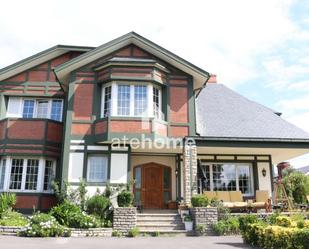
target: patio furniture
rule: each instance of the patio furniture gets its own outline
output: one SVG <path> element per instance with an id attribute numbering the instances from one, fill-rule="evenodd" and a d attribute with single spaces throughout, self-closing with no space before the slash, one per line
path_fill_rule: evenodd
<path id="1" fill-rule="evenodd" d="M 252 205 L 252 208 L 256 210 L 259 209 L 265 209 L 267 213 L 271 211 L 271 200 L 269 194 L 270 193 L 266 190 L 257 190 L 256 193 L 255 200 L 249 205 Z"/>
<path id="2" fill-rule="evenodd" d="M 226 207 L 232 209 L 247 209 L 248 205 L 248 203 L 243 200 L 243 197 L 241 191 L 205 191 L 204 194 L 208 199 L 211 199 L 216 198 L 221 201 L 222 201 L 224 207 Z"/>

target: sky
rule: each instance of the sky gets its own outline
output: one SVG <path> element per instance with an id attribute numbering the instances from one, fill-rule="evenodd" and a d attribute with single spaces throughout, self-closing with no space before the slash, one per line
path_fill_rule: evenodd
<path id="1" fill-rule="evenodd" d="M 97 46 L 131 31 L 134 31 L 202 68 L 217 75 L 219 83 L 222 83 L 251 99 L 283 113 L 282 117 L 309 132 L 309 1 L 299 0 L 225 0 L 160 1 L 115 0 L 111 1 L 93 0 L 84 1 L 76 0 L 54 0 L 49 2 L 45 1 L 23 0 L 11 0 L 1 2 L 0 29 L 0 68 L 8 65 L 54 45 L 59 44 Z M 309 165 L 309 154 L 304 157 L 292 160 L 292 164 L 297 167 Z"/>

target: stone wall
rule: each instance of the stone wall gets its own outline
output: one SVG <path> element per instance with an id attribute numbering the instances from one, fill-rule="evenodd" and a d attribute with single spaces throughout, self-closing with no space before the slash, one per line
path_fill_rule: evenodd
<path id="1" fill-rule="evenodd" d="M 82 229 L 78 229 L 72 228 L 71 231 L 71 236 L 74 237 L 111 237 L 112 235 L 112 228 L 96 228 Z"/>
<path id="2" fill-rule="evenodd" d="M 22 228 L 23 230 L 23 227 L 11 226 L 0 226 L 0 234 L 5 235 L 13 235 L 20 231 Z"/>
<path id="3" fill-rule="evenodd" d="M 195 141 L 192 141 L 186 140 L 183 149 L 183 195 L 184 201 L 186 205 L 190 205 L 191 203 L 191 197 L 197 194 L 197 148 L 194 142 Z"/>
<path id="4" fill-rule="evenodd" d="M 135 227 L 136 227 L 137 221 L 137 211 L 135 207 L 119 207 L 114 209 L 113 222 L 113 229 L 121 232 L 125 234 L 131 229 Z"/>
<path id="5" fill-rule="evenodd" d="M 207 234 L 211 234 L 212 232 L 212 225 L 218 222 L 218 212 L 217 208 L 213 207 L 209 208 L 203 207 L 196 207 L 190 209 L 190 212 L 192 216 L 194 229 L 196 229 L 197 225 L 203 225 L 205 228 L 205 233 Z"/>

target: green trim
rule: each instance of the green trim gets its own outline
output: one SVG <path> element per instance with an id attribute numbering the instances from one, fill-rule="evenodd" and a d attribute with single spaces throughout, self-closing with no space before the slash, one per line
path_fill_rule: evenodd
<path id="1" fill-rule="evenodd" d="M 62 182 L 67 180 L 68 178 L 69 155 L 70 147 L 71 135 L 72 117 L 73 111 L 74 101 L 75 83 L 69 85 L 69 88 L 66 101 L 63 101 L 66 103 L 65 107 L 65 111 L 66 115 L 64 123 L 63 142 L 62 154 L 61 165 L 62 172 L 61 173 L 61 180 Z M 72 73 L 70 79 L 71 82 L 75 82 L 76 77 L 74 73 Z"/>

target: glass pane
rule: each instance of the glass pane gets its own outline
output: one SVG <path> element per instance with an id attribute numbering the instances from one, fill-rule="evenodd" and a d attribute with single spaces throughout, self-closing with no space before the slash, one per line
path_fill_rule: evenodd
<path id="1" fill-rule="evenodd" d="M 213 167 L 213 181 L 214 191 L 232 191 L 236 190 L 236 166 L 232 164 L 214 164 Z"/>
<path id="2" fill-rule="evenodd" d="M 168 191 L 164 191 L 164 202 L 165 204 L 172 199 L 170 197 L 170 192 Z"/>
<path id="3" fill-rule="evenodd" d="M 134 115 L 137 116 L 147 116 L 147 86 L 137 85 L 138 86 L 134 86 Z"/>
<path id="4" fill-rule="evenodd" d="M 166 189 L 170 188 L 170 169 L 168 168 L 164 168 L 164 189 Z"/>
<path id="5" fill-rule="evenodd" d="M 25 189 L 28 190 L 36 190 L 37 188 L 38 173 L 39 165 L 39 160 L 33 159 L 28 159 L 27 162 L 27 169 L 26 176 Z"/>
<path id="6" fill-rule="evenodd" d="M 140 189 L 141 187 L 141 169 L 140 167 L 136 167 L 135 170 L 135 187 L 136 189 Z"/>
<path id="7" fill-rule="evenodd" d="M 159 89 L 155 87 L 153 87 L 153 112 L 154 118 L 155 116 L 158 120 L 160 117 L 160 111 L 159 102 L 160 104 L 159 99 Z"/>
<path id="8" fill-rule="evenodd" d="M 134 199 L 135 197 L 135 202 L 137 203 L 141 202 L 141 191 L 139 190 L 135 190 L 135 195 Z"/>
<path id="9" fill-rule="evenodd" d="M 45 164 L 44 181 L 44 190 L 51 190 L 52 188 L 52 182 L 55 178 L 55 174 L 53 165 L 53 161 L 49 160 L 46 160 Z"/>
<path id="10" fill-rule="evenodd" d="M 210 180 L 211 182 L 210 175 L 210 165 L 201 165 L 198 169 L 198 181 L 199 189 L 200 193 L 203 193 L 205 191 L 210 191 L 211 189 Z"/>
<path id="11" fill-rule="evenodd" d="M 3 189 L 4 187 L 5 174 L 6 170 L 6 159 L 3 159 L 1 164 L 0 167 L 0 189 Z"/>
<path id="12" fill-rule="evenodd" d="M 48 118 L 48 101 L 46 100 L 41 100 L 39 101 L 38 102 L 37 117 L 38 118 Z"/>
<path id="13" fill-rule="evenodd" d="M 88 179 L 86 179 L 90 182 L 105 182 L 107 178 L 107 156 L 90 156 L 88 162 Z"/>
<path id="14" fill-rule="evenodd" d="M 33 100 L 24 100 L 23 113 L 23 118 L 33 118 L 34 109 L 34 105 L 35 101 Z"/>
<path id="15" fill-rule="evenodd" d="M 250 171 L 251 168 L 250 165 L 238 165 L 237 168 L 238 176 L 239 190 L 244 194 L 251 194 L 252 192 L 251 186 L 252 186 Z"/>
<path id="16" fill-rule="evenodd" d="M 15 190 L 20 190 L 21 188 L 22 179 L 23 169 L 23 159 L 13 159 L 12 162 L 11 170 L 10 181 L 10 187 L 8 188 Z"/>
<path id="17" fill-rule="evenodd" d="M 61 121 L 62 111 L 62 100 L 52 100 L 51 114 L 51 118 L 52 120 Z"/>
<path id="18" fill-rule="evenodd" d="M 107 86 L 109 87 L 105 87 L 104 94 L 104 108 L 103 113 L 104 117 L 106 117 L 110 116 L 111 102 L 111 88 L 112 90 L 111 86 Z"/>
<path id="19" fill-rule="evenodd" d="M 126 116 L 130 115 L 130 86 L 128 85 L 118 85 L 118 98 L 117 103 L 118 101 L 117 110 L 118 115 L 121 115 Z"/>

